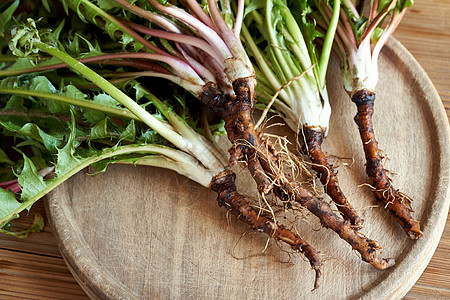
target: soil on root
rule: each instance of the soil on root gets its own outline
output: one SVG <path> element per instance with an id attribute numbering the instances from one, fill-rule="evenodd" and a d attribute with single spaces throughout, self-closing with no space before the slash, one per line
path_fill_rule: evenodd
<path id="1" fill-rule="evenodd" d="M 253 208 L 245 199 L 242 195 L 237 192 L 235 182 L 236 175 L 230 170 L 225 170 L 213 178 L 210 188 L 218 193 L 217 200 L 220 206 L 224 206 L 230 213 L 237 216 L 239 220 L 251 226 L 255 231 L 263 232 L 272 238 L 283 242 L 289 245 L 294 251 L 301 252 L 309 261 L 311 266 L 315 272 L 315 276 L 314 289 L 318 288 L 320 283 L 322 272 L 322 264 L 318 252 L 298 235 L 279 224 L 269 217 L 262 214 Z"/>
<path id="2" fill-rule="evenodd" d="M 414 219 L 410 214 L 411 210 L 406 206 L 408 199 L 403 194 L 393 187 L 392 183 L 383 165 L 383 158 L 378 147 L 378 143 L 375 137 L 372 118 L 374 110 L 375 92 L 366 90 L 361 90 L 353 94 L 352 101 L 357 105 L 357 113 L 354 119 L 358 127 L 363 145 L 366 159 L 366 172 L 368 176 L 372 181 L 376 198 L 384 204 L 395 217 L 397 221 L 402 227 L 408 236 L 413 239 L 417 239 L 423 235 L 420 229 L 420 222 Z"/>
<path id="3" fill-rule="evenodd" d="M 327 159 L 323 152 L 321 147 L 324 137 L 324 130 L 321 128 L 312 128 L 308 126 L 303 126 L 303 135 L 307 153 L 312 163 L 313 170 L 316 171 L 317 175 L 324 187 L 325 191 L 330 197 L 336 205 L 338 209 L 342 214 L 345 219 L 349 220 L 352 225 L 357 229 L 362 228 L 363 220 L 359 215 L 347 199 L 340 187 L 336 172 L 332 165 L 329 164 Z"/>

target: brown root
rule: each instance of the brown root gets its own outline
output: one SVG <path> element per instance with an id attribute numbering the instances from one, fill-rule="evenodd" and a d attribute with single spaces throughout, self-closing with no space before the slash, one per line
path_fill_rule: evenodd
<path id="1" fill-rule="evenodd" d="M 377 199 L 385 204 L 389 211 L 393 214 L 408 236 L 413 239 L 417 239 L 423 235 L 420 229 L 420 223 L 412 217 L 409 210 L 405 205 L 406 198 L 396 189 L 393 186 L 382 163 L 383 158 L 380 154 L 374 132 L 372 118 L 374 106 L 375 93 L 367 90 L 361 90 L 352 95 L 352 100 L 357 106 L 357 113 L 354 119 L 358 126 L 365 153 L 366 161 L 366 173 L 372 181 Z"/>
<path id="2" fill-rule="evenodd" d="M 268 175 L 272 177 L 275 195 L 283 201 L 288 202 L 294 201 L 305 207 L 319 219 L 323 227 L 332 229 L 344 240 L 352 246 L 352 248 L 360 253 L 362 260 L 370 264 L 379 269 L 385 269 L 395 265 L 395 259 L 384 259 L 378 256 L 376 250 L 380 249 L 379 243 L 363 236 L 347 221 L 343 219 L 333 211 L 329 204 L 324 201 L 320 198 L 314 195 L 308 190 L 304 188 L 298 183 L 285 177 L 276 159 L 274 164 L 271 160 L 275 152 L 267 140 L 261 143 L 258 153 L 259 157 L 265 157 L 265 159 L 261 159 L 261 164 Z"/>
<path id="3" fill-rule="evenodd" d="M 355 228 L 362 228 L 363 220 L 357 213 L 345 196 L 339 185 L 336 172 L 333 167 L 328 163 L 327 159 L 322 151 L 321 146 L 324 136 L 324 131 L 322 128 L 318 129 L 306 126 L 303 126 L 303 134 L 309 158 L 313 163 L 312 167 L 317 173 L 317 175 L 324 187 L 326 192 L 337 205 L 338 210 L 340 211 L 345 219 L 349 220 L 351 224 L 355 226 Z"/>
<path id="4" fill-rule="evenodd" d="M 225 206 L 229 212 L 237 216 L 240 220 L 249 225 L 256 231 L 263 232 L 275 239 L 287 243 L 295 251 L 303 253 L 310 263 L 315 272 L 315 277 L 314 290 L 319 286 L 322 272 L 321 269 L 322 265 L 318 252 L 311 246 L 296 234 L 284 227 L 283 225 L 276 223 L 270 218 L 261 214 L 252 207 L 236 189 L 235 180 L 236 175 L 231 170 L 225 170 L 213 178 L 211 185 L 211 189 L 217 192 L 218 196 L 217 200 L 220 206 Z"/>
<path id="5" fill-rule="evenodd" d="M 225 96 L 218 91 L 214 91 L 214 83 L 206 86 L 201 100 L 215 112 L 219 114 L 224 120 L 229 140 L 234 144 L 231 150 L 232 158 L 234 153 L 239 153 L 247 163 L 258 186 L 259 191 L 265 194 L 273 190 L 278 198 L 289 203 L 293 199 L 309 210 L 319 218 L 323 226 L 333 230 L 361 254 L 363 260 L 380 269 L 388 268 L 394 264 L 394 259 L 380 259 L 376 252 L 379 247 L 377 242 L 360 236 L 352 227 L 350 223 L 345 221 L 333 212 L 328 204 L 315 196 L 295 182 L 286 178 L 279 156 L 269 140 L 263 140 L 261 134 L 256 131 L 254 127 L 252 117 L 254 107 L 253 88 L 255 80 L 253 77 L 240 79 L 233 81 L 234 96 Z M 219 192 L 219 204 L 224 205 L 242 220 L 257 229 L 265 232 L 289 244 L 297 240 L 298 236 L 281 227 L 265 216 L 265 222 L 261 222 L 260 217 L 256 211 L 242 199 L 233 202 L 229 195 L 238 198 L 231 174 L 223 173 L 212 182 L 222 182 L 218 185 L 213 185 L 212 189 Z M 313 252 L 302 248 L 305 254 L 311 262 L 315 260 Z M 311 264 L 316 271 L 316 277 L 320 275 L 319 269 L 315 268 L 316 264 Z"/>
<path id="6" fill-rule="evenodd" d="M 247 162 L 249 170 L 258 186 L 258 190 L 265 195 L 272 190 L 272 182 L 265 173 L 261 160 L 257 155 L 256 151 L 259 147 L 261 137 L 255 130 L 252 118 L 255 103 L 254 96 L 255 77 L 252 77 L 236 79 L 233 83 L 233 88 L 236 95 L 226 95 L 222 93 L 214 83 L 209 83 L 204 86 L 201 100 L 213 111 L 225 120 L 225 128 L 232 146 L 230 150 L 230 165 L 234 165 L 240 160 Z"/>
<path id="7" fill-rule="evenodd" d="M 323 227 L 332 229 L 334 231 L 344 240 L 352 246 L 352 248 L 360 253 L 362 260 L 370 264 L 379 269 L 385 269 L 394 265 L 395 263 L 394 259 L 384 259 L 379 257 L 376 250 L 380 249 L 379 244 L 375 241 L 367 238 L 358 233 L 349 222 L 341 218 L 333 212 L 329 204 L 316 197 L 307 190 L 296 183 L 291 181 L 284 185 L 274 189 L 276 195 L 282 199 L 289 198 L 293 199 L 305 207 L 312 213 L 319 218 Z"/>

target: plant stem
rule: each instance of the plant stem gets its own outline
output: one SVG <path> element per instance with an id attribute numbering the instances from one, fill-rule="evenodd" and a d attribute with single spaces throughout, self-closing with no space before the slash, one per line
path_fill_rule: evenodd
<path id="1" fill-rule="evenodd" d="M 180 166 L 175 170 L 180 171 L 181 175 L 187 176 L 199 183 L 208 187 L 210 182 L 215 174 L 215 172 L 206 169 L 198 163 L 198 161 L 191 156 L 178 150 L 158 145 L 128 145 L 113 149 L 109 148 L 97 155 L 88 158 L 82 161 L 68 172 L 61 176 L 53 179 L 50 184 L 28 201 L 25 202 L 8 215 L 0 219 L 0 228 L 20 212 L 26 209 L 68 179 L 83 169 L 90 165 L 103 160 L 121 155 L 136 153 L 141 153 L 158 154 L 163 155 L 166 159 L 170 159 L 176 162 Z M 162 160 L 148 160 L 146 164 L 147 165 L 159 167 L 165 167 Z M 198 178 L 195 177 L 199 174 Z"/>
<path id="2" fill-rule="evenodd" d="M 319 84 L 321 88 L 325 88 L 326 72 L 332 47 L 335 34 L 338 24 L 339 20 L 340 4 L 340 0 L 334 0 L 333 6 L 333 10 L 332 15 L 328 29 L 325 37 L 321 55 L 318 66 L 320 74 L 319 80 Z"/>
<path id="3" fill-rule="evenodd" d="M 97 111 L 101 111 L 108 114 L 113 114 L 118 116 L 137 120 L 141 121 L 136 115 L 126 110 L 107 106 L 98 104 L 91 101 L 82 100 L 50 93 L 41 92 L 25 90 L 17 89 L 4 88 L 0 87 L 0 93 L 20 95 L 29 96 L 48 99 L 70 104 L 81 107 L 92 109 Z"/>
<path id="4" fill-rule="evenodd" d="M 157 132 L 163 137 L 172 143 L 178 148 L 184 151 L 188 151 L 187 146 L 188 146 L 186 140 L 179 134 L 170 129 L 161 121 L 157 119 L 120 90 L 95 72 L 67 54 L 53 47 L 39 41 L 35 41 L 34 45 L 48 54 L 58 58 L 69 66 L 69 67 L 78 72 L 96 85 L 127 108 L 141 120 L 151 128 Z"/>

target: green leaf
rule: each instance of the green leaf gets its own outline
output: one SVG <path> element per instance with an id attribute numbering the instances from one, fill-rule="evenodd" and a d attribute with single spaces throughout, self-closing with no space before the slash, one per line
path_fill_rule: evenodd
<path id="1" fill-rule="evenodd" d="M 378 5 L 377 12 L 379 13 L 390 4 L 393 0 L 379 0 Z"/>
<path id="2" fill-rule="evenodd" d="M 48 12 L 51 12 L 50 4 L 49 4 L 48 0 L 41 0 L 44 7 Z"/>
<path id="3" fill-rule="evenodd" d="M 98 94 L 100 95 L 96 95 L 92 101 L 97 104 L 116 108 L 121 107 L 120 103 L 110 96 L 106 94 Z M 106 114 L 102 112 L 86 108 L 82 108 L 81 111 L 83 112 L 84 116 L 88 122 L 95 124 L 99 122 L 105 118 Z"/>
<path id="4" fill-rule="evenodd" d="M 57 163 L 55 166 L 55 172 L 57 176 L 61 176 L 66 173 L 73 169 L 81 163 L 83 159 L 75 156 L 75 150 L 77 143 L 75 138 L 76 134 L 75 121 L 72 114 L 72 130 L 66 144 L 63 148 L 57 150 Z"/>
<path id="5" fill-rule="evenodd" d="M 154 143 L 156 140 L 157 136 L 157 132 L 151 129 L 149 129 L 144 132 L 143 132 L 139 138 L 139 141 L 143 143 Z"/>
<path id="6" fill-rule="evenodd" d="M 412 0 L 404 0 L 402 1 L 398 1 L 397 4 L 398 9 L 401 11 L 412 6 L 414 3 L 414 1 Z"/>
<path id="7" fill-rule="evenodd" d="M 0 188 L 0 218 L 4 218 L 12 213 L 21 206 L 21 203 L 16 200 L 16 196 L 13 192 L 4 190 L 5 189 Z"/>
<path id="8" fill-rule="evenodd" d="M 10 71 L 17 70 L 24 70 L 29 69 L 33 67 L 35 67 L 35 65 L 31 59 L 26 57 L 20 57 L 16 59 L 16 61 L 6 70 Z"/>
<path id="9" fill-rule="evenodd" d="M 123 130 L 120 134 L 120 140 L 126 140 L 124 139 L 130 140 L 134 140 L 136 136 L 136 129 L 134 120 L 131 120 L 131 121 L 127 126 L 124 131 Z"/>
<path id="10" fill-rule="evenodd" d="M 42 175 L 41 176 L 32 161 L 23 153 L 24 165 L 22 171 L 18 177 L 18 182 L 22 188 L 21 199 L 22 203 L 26 202 L 34 198 L 38 194 L 45 189 L 46 185 L 47 186 Z"/>
<path id="11" fill-rule="evenodd" d="M 259 9 L 261 9 L 265 7 L 265 1 L 263 0 L 251 0 L 250 3 L 246 5 L 244 12 L 244 18 L 250 13 Z"/>
<path id="12" fill-rule="evenodd" d="M 8 230 L 2 229 L 0 229 L 0 233 L 4 233 L 19 238 L 27 238 L 30 233 L 41 232 L 44 228 L 45 224 L 44 219 L 42 215 L 38 213 L 34 217 L 33 223 L 31 225 L 28 229 L 21 231 L 17 232 L 13 232 Z"/>
<path id="13" fill-rule="evenodd" d="M 21 111 L 25 109 L 23 105 L 24 101 L 23 97 L 14 95 L 10 97 L 10 98 L 6 103 L 3 109 L 3 111 L 14 110 Z"/>
<path id="14" fill-rule="evenodd" d="M 29 18 L 26 25 L 14 27 L 11 31 L 11 35 L 12 37 L 10 42 L 9 47 L 13 54 L 20 57 L 25 57 L 29 55 L 38 53 L 39 49 L 34 47 L 34 41 L 41 41 L 39 30 L 38 32 L 35 21 L 33 19 Z"/>
<path id="15" fill-rule="evenodd" d="M 119 4 L 113 1 L 107 0 L 97 0 L 97 3 L 100 8 L 106 11 L 108 11 L 115 8 L 121 8 L 123 7 Z"/>
<path id="16" fill-rule="evenodd" d="M 210 125 L 209 127 L 211 132 L 213 136 L 217 136 L 226 135 L 227 133 L 225 127 L 225 121 L 223 120 L 222 119 L 219 123 Z"/>
<path id="17" fill-rule="evenodd" d="M 95 140 L 96 139 L 100 139 L 107 138 L 108 136 L 107 130 L 108 118 L 106 118 L 100 121 L 95 125 L 91 128 L 91 139 Z"/>
<path id="18" fill-rule="evenodd" d="M 0 126 L 13 133 L 17 136 L 22 137 L 22 138 L 27 137 L 40 142 L 51 152 L 56 153 L 57 148 L 61 143 L 62 139 L 60 137 L 56 137 L 52 135 L 48 134 L 39 128 L 39 126 L 33 123 L 27 123 L 21 127 L 11 122 L 0 122 Z"/>
<path id="19" fill-rule="evenodd" d="M 11 165 L 14 165 L 14 162 L 12 162 L 4 150 L 0 148 L 0 163 Z"/>
<path id="20" fill-rule="evenodd" d="M 15 0 L 7 9 L 0 14 L 0 36 L 4 36 L 4 32 L 7 27 L 7 25 L 11 20 L 13 16 L 14 13 L 19 5 L 20 1 L 21 0 Z"/>
<path id="21" fill-rule="evenodd" d="M 49 80 L 46 76 L 38 76 L 33 79 L 29 88 L 32 92 L 33 91 L 48 93 L 57 93 L 57 90 Z M 51 113 L 58 114 L 69 114 L 70 110 L 70 105 L 56 101 L 48 99 L 41 99 L 46 105 L 48 109 Z"/>
<path id="22" fill-rule="evenodd" d="M 379 39 L 383 33 L 385 31 L 381 28 L 377 27 L 373 32 L 371 38 L 371 42 L 374 44 L 376 44 Z"/>

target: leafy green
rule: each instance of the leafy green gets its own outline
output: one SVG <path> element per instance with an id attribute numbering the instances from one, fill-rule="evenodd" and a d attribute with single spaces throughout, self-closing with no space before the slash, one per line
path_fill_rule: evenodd
<path id="1" fill-rule="evenodd" d="M 5 29 L 6 29 L 11 22 L 12 18 L 13 15 L 20 3 L 20 0 L 15 0 L 9 7 L 2 12 L 0 14 L 0 36 L 4 36 Z"/>
<path id="2" fill-rule="evenodd" d="M 44 219 L 42 215 L 40 214 L 35 214 L 33 222 L 28 229 L 22 231 L 14 232 L 7 230 L 6 230 L 4 226 L 3 229 L 0 229 L 0 233 L 2 233 L 14 236 L 18 238 L 27 238 L 30 233 L 41 232 L 44 228 Z"/>
<path id="3" fill-rule="evenodd" d="M 46 149 L 55 154 L 57 147 L 61 144 L 62 138 L 54 135 L 48 134 L 41 129 L 36 124 L 32 123 L 26 123 L 24 126 L 20 127 L 15 124 L 11 122 L 0 122 L 0 126 L 6 130 L 10 132 L 10 134 L 23 139 L 30 138 L 40 142 L 44 145 Z"/>
<path id="4" fill-rule="evenodd" d="M 27 156 L 23 155 L 24 162 L 24 166 L 21 172 L 18 177 L 18 182 L 22 187 L 21 198 L 21 202 L 25 203 L 33 199 L 33 198 L 47 187 L 47 184 L 45 183 L 42 175 L 40 175 L 34 164 L 32 162 Z"/>
<path id="5" fill-rule="evenodd" d="M 13 192 L 4 190 L 5 189 L 0 188 L 0 203 L 1 201 L 0 210 L 0 216 L 7 216 L 11 214 L 13 214 L 12 218 L 17 216 L 13 213 L 22 205 L 16 200 L 16 196 Z"/>
<path id="6" fill-rule="evenodd" d="M 7 30 L 11 23 L 12 14 L 5 10 L 0 14 L 3 30 L 13 33 L 9 43 L 8 60 L 5 60 L 0 71 L 0 129 L 2 133 L 0 159 L 4 171 L 0 175 L 0 180 L 8 180 L 15 176 L 23 190 L 15 194 L 0 188 L 0 231 L 22 237 L 43 227 L 37 221 L 28 230 L 17 233 L 8 232 L 8 223 L 22 211 L 29 209 L 36 201 L 86 166 L 93 165 L 101 173 L 109 164 L 118 162 L 137 163 L 144 160 L 146 164 L 171 168 L 207 186 L 211 180 L 209 176 L 222 167 L 211 168 L 206 164 L 202 165 L 204 157 L 215 156 L 209 153 L 214 145 L 197 146 L 204 132 L 198 114 L 190 111 L 200 103 L 187 93 L 175 93 L 176 89 L 158 87 L 159 90 L 173 90 L 176 95 L 164 96 L 162 101 L 149 91 L 147 82 L 125 77 L 119 80 L 112 78 L 119 72 L 126 74 L 132 68 L 102 64 L 91 64 L 87 66 L 79 63 L 78 59 L 141 49 L 142 45 L 133 38 L 116 18 L 128 20 L 140 19 L 111 1 L 61 0 L 67 16 L 55 11 L 54 15 L 44 12 L 52 9 L 52 0 L 45 0 L 28 13 L 21 15 L 14 27 Z M 223 134 L 225 125 L 221 122 L 208 128 L 214 133 Z M 70 68 L 52 68 L 62 62 L 66 63 Z M 167 48 L 174 47 L 173 42 L 167 42 Z M 152 7 L 143 0 L 143 7 Z M 18 59 L 11 59 L 13 53 Z M 71 8 L 76 14 L 69 13 Z"/>

